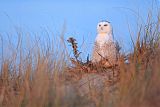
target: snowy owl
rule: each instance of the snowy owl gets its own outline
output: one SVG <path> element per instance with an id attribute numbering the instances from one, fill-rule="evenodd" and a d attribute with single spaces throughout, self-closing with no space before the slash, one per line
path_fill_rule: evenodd
<path id="1" fill-rule="evenodd" d="M 93 63 L 102 61 L 104 59 L 108 59 L 108 61 L 110 64 L 114 64 L 116 61 L 116 47 L 113 40 L 113 32 L 112 27 L 110 22 L 106 21 L 101 21 L 103 22 L 99 22 L 97 26 L 97 35 L 96 37 L 94 46 L 92 56 L 92 61 Z"/>

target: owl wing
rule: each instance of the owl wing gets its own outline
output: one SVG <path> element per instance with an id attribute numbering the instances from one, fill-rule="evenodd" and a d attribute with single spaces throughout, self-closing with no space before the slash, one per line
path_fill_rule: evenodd
<path id="1" fill-rule="evenodd" d="M 117 57 L 116 58 L 117 54 L 116 47 L 114 42 L 108 42 L 110 43 L 105 43 L 103 47 L 103 50 L 105 58 L 107 59 L 112 63 L 114 63 L 115 62 Z"/>

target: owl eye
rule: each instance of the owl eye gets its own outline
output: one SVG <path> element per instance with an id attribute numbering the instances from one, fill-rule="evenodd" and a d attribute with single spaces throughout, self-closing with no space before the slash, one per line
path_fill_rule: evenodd
<path id="1" fill-rule="evenodd" d="M 106 23 L 104 26 L 108 26 Z"/>
<path id="2" fill-rule="evenodd" d="M 101 26 L 100 24 L 99 27 Z"/>

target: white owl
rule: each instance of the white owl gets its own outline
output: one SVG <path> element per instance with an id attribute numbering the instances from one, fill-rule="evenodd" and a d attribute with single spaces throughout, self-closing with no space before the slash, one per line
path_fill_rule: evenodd
<path id="1" fill-rule="evenodd" d="M 113 32 L 112 27 L 110 23 L 111 22 L 105 21 L 101 21 L 103 22 L 99 22 L 97 26 L 97 33 L 98 33 L 96 38 L 95 41 L 94 47 L 92 55 L 92 61 L 93 63 L 98 62 L 105 58 L 106 60 L 107 58 L 109 63 L 110 61 L 110 64 L 114 64 L 116 61 L 116 47 L 113 40 Z"/>

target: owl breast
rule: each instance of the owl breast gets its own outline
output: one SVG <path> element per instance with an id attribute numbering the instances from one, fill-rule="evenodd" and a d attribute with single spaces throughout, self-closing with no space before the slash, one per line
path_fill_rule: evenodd
<path id="1" fill-rule="evenodd" d="M 93 52 L 92 61 L 94 62 L 98 62 L 102 60 L 104 58 L 106 58 L 112 62 L 114 62 L 114 61 L 116 57 L 116 53 L 115 44 L 113 42 L 112 35 L 102 34 L 98 34 L 96 38 L 95 44 Z"/>
<path id="2" fill-rule="evenodd" d="M 98 34 L 96 38 L 96 43 L 98 43 L 101 48 L 104 44 L 108 43 L 113 42 L 112 35 L 104 34 Z"/>

